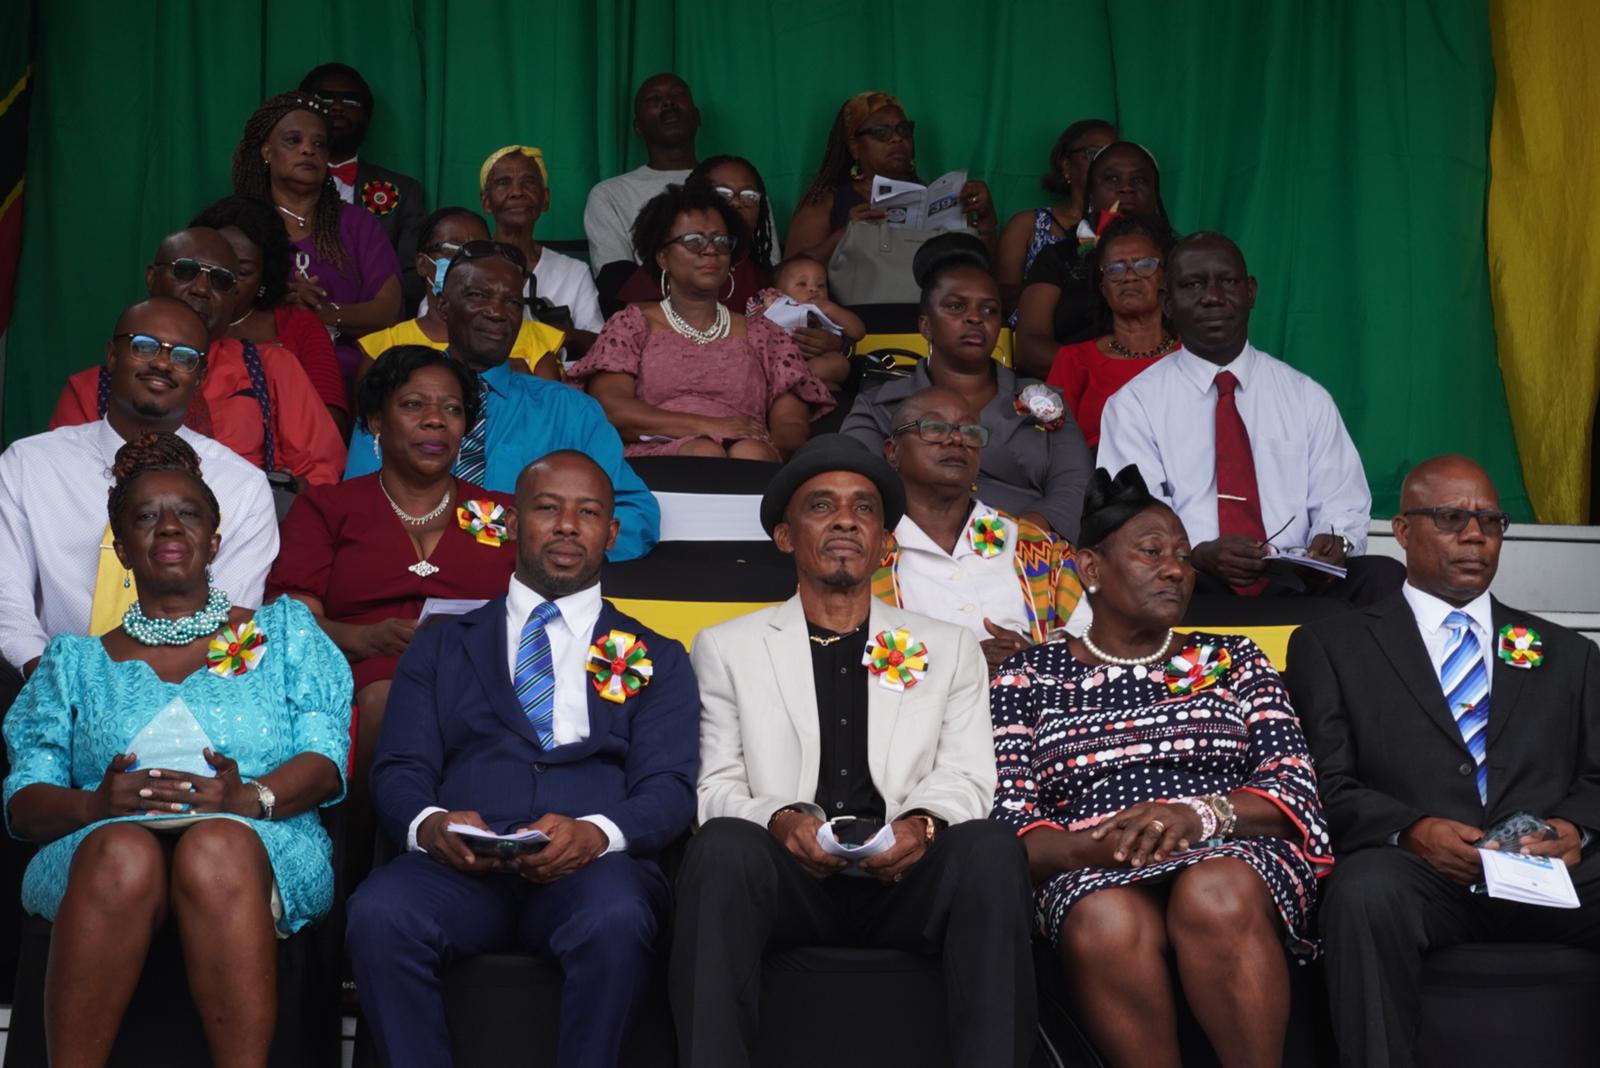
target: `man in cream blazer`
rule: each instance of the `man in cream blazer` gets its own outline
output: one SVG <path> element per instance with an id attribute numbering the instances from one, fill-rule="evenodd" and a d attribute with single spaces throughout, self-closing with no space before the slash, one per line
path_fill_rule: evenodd
<path id="1" fill-rule="evenodd" d="M 809 441 L 774 479 L 762 501 L 761 520 L 780 550 L 795 556 L 799 591 L 786 603 L 707 629 L 697 637 L 692 658 L 702 694 L 699 821 L 680 875 L 671 981 L 682 1063 L 688 1068 L 748 1065 L 757 1024 L 761 957 L 771 947 L 829 944 L 894 948 L 942 956 L 950 995 L 947 1025 L 957 1065 L 1026 1065 L 1031 1052 L 1035 1009 L 1029 943 L 1030 889 L 1025 857 L 1017 839 L 987 819 L 996 783 L 985 661 L 972 633 L 886 604 L 871 597 L 870 579 L 905 502 L 899 479 L 881 457 L 843 435 L 825 435 Z M 871 856 L 852 861 L 825 849 L 834 840 L 872 840 Z"/>

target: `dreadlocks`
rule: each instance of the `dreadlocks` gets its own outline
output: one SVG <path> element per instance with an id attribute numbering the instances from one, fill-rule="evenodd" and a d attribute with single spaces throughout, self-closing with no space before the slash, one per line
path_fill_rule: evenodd
<path id="1" fill-rule="evenodd" d="M 869 114 L 877 109 L 890 106 L 903 109 L 895 97 L 883 91 L 869 91 L 856 94 L 841 106 L 831 127 L 822 160 L 811 182 L 801 197 L 801 203 L 814 203 L 822 200 L 838 185 L 850 177 L 856 161 L 849 151 L 849 142 Z"/>
<path id="2" fill-rule="evenodd" d="M 324 106 L 308 94 L 289 92 L 273 96 L 254 112 L 244 125 L 242 137 L 234 151 L 232 163 L 232 182 L 235 193 L 273 206 L 268 169 L 260 154 L 261 147 L 281 120 L 293 111 L 306 111 L 321 117 L 325 116 Z M 329 172 L 311 216 L 313 239 L 318 258 L 342 268 L 346 258 L 339 236 L 339 219 L 342 202 Z"/>

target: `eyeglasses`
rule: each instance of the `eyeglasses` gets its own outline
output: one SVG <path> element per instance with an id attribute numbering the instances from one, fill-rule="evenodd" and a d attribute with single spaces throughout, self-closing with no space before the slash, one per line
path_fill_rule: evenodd
<path id="1" fill-rule="evenodd" d="M 896 137 L 908 142 L 913 139 L 915 130 L 915 122 L 910 120 L 904 120 L 893 125 L 881 124 L 859 128 L 855 135 L 868 137 L 880 143 L 888 143 Z"/>
<path id="2" fill-rule="evenodd" d="M 961 445 L 973 448 L 983 448 L 991 436 L 989 429 L 979 424 L 954 424 L 943 421 L 927 419 L 920 419 L 907 422 L 891 429 L 891 437 L 916 428 L 919 439 L 928 444 L 946 444 L 954 433 L 959 435 Z"/>
<path id="3" fill-rule="evenodd" d="M 1434 507 L 1405 510 L 1402 514 L 1406 516 L 1428 516 L 1437 530 L 1443 533 L 1456 534 L 1463 532 L 1471 520 L 1476 519 L 1480 530 L 1485 537 L 1494 538 L 1502 537 L 1508 529 L 1511 521 L 1508 513 L 1499 510 L 1487 509 L 1477 511 L 1451 507 Z"/>
<path id="4" fill-rule="evenodd" d="M 1131 262 L 1120 260 L 1105 264 L 1101 268 L 1104 277 L 1114 282 L 1123 280 L 1131 272 L 1139 278 L 1150 278 L 1161 266 L 1161 258 L 1154 256 L 1138 257 Z"/>
<path id="5" fill-rule="evenodd" d="M 1100 144 L 1089 144 L 1070 149 L 1065 154 L 1069 157 L 1082 154 L 1085 158 L 1086 164 L 1091 162 L 1108 146 Z"/>
<path id="6" fill-rule="evenodd" d="M 668 239 L 666 244 L 679 244 L 691 253 L 699 255 L 709 247 L 713 255 L 723 255 L 730 254 L 737 244 L 734 236 L 726 233 L 707 234 L 699 232 L 688 232 Z"/>
<path id="7" fill-rule="evenodd" d="M 194 281 L 202 271 L 207 274 L 210 286 L 215 292 L 224 293 L 235 291 L 237 284 L 237 276 L 233 271 L 217 265 L 207 264 L 194 258 L 184 257 L 173 261 L 157 262 L 152 266 L 170 268 L 173 277 L 182 284 Z"/>
<path id="8" fill-rule="evenodd" d="M 762 195 L 757 189 L 747 189 L 737 190 L 728 186 L 718 185 L 713 187 L 713 191 L 731 204 L 737 201 L 749 206 L 755 206 L 759 204 Z"/>
<path id="9" fill-rule="evenodd" d="M 192 346 L 165 342 L 149 335 L 134 333 L 121 333 L 112 336 L 114 341 L 129 339 L 129 351 L 136 358 L 145 362 L 152 361 L 163 350 L 168 352 L 173 366 L 184 371 L 193 371 L 204 361 L 204 353 Z"/>
<path id="10" fill-rule="evenodd" d="M 458 262 L 499 256 L 512 263 L 526 274 L 527 268 L 527 260 L 521 249 L 509 244 L 486 239 L 479 239 L 462 243 L 450 259 L 452 265 Z M 443 250 L 447 246 L 441 245 L 439 249 Z"/>
<path id="11" fill-rule="evenodd" d="M 362 110 L 366 107 L 364 99 L 347 96 L 341 96 L 329 93 L 319 92 L 313 92 L 312 97 L 327 106 L 341 105 L 348 110 Z"/>

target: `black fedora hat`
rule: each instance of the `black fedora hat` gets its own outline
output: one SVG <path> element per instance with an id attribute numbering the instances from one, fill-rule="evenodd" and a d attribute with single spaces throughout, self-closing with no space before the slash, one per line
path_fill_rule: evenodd
<path id="1" fill-rule="evenodd" d="M 802 484 L 820 474 L 836 471 L 847 471 L 865 476 L 877 486 L 883 504 L 885 529 L 893 529 L 903 515 L 905 506 L 904 490 L 899 476 L 881 455 L 873 452 L 856 439 L 841 433 L 819 435 L 806 442 L 776 474 L 763 495 L 760 507 L 761 524 L 769 536 L 783 519 L 789 501 Z"/>

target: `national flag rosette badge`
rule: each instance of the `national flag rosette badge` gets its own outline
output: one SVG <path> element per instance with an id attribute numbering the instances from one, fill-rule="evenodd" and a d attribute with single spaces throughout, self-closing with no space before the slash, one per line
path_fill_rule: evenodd
<path id="1" fill-rule="evenodd" d="M 1035 383 L 1022 389 L 1015 398 L 1014 405 L 1018 413 L 1033 420 L 1036 427 L 1043 431 L 1055 431 L 1065 424 L 1066 406 L 1061 394 L 1053 388 L 1042 383 Z"/>
<path id="2" fill-rule="evenodd" d="M 500 547 L 507 536 L 506 511 L 501 504 L 489 500 L 470 500 L 456 509 L 458 525 L 479 543 L 492 547 Z"/>
<path id="3" fill-rule="evenodd" d="M 1231 666 L 1231 655 L 1224 646 L 1207 643 L 1187 647 L 1167 661 L 1162 670 L 1163 680 L 1171 693 L 1182 697 L 1212 685 L 1225 675 Z"/>
<path id="4" fill-rule="evenodd" d="M 915 685 L 926 672 L 928 657 L 925 645 L 913 637 L 906 628 L 880 631 L 868 645 L 863 657 L 863 663 L 885 688 L 901 692 Z"/>
<path id="5" fill-rule="evenodd" d="M 968 526 L 969 541 L 972 547 L 982 558 L 989 559 L 1004 551 L 1006 539 L 1006 528 L 1003 520 L 997 514 L 977 515 Z"/>
<path id="6" fill-rule="evenodd" d="M 1507 624 L 1498 631 L 1498 657 L 1511 667 L 1528 670 L 1541 666 L 1544 659 L 1541 637 L 1537 631 L 1527 627 Z"/>
<path id="7" fill-rule="evenodd" d="M 594 676 L 593 683 L 597 693 L 603 699 L 619 704 L 634 696 L 649 682 L 653 672 L 653 666 L 644 643 L 632 634 L 617 630 L 613 630 L 591 644 L 585 669 Z"/>
<path id="8" fill-rule="evenodd" d="M 399 191 L 393 183 L 380 179 L 372 179 L 363 184 L 360 190 L 361 203 L 372 215 L 384 216 L 395 210 L 400 200 Z"/>
<path id="9" fill-rule="evenodd" d="M 254 668 L 264 654 L 264 646 L 267 640 L 266 635 L 258 630 L 252 619 L 241 624 L 236 629 L 233 625 L 226 626 L 209 643 L 207 654 L 209 670 L 222 677 L 232 677 L 243 674 Z"/>

